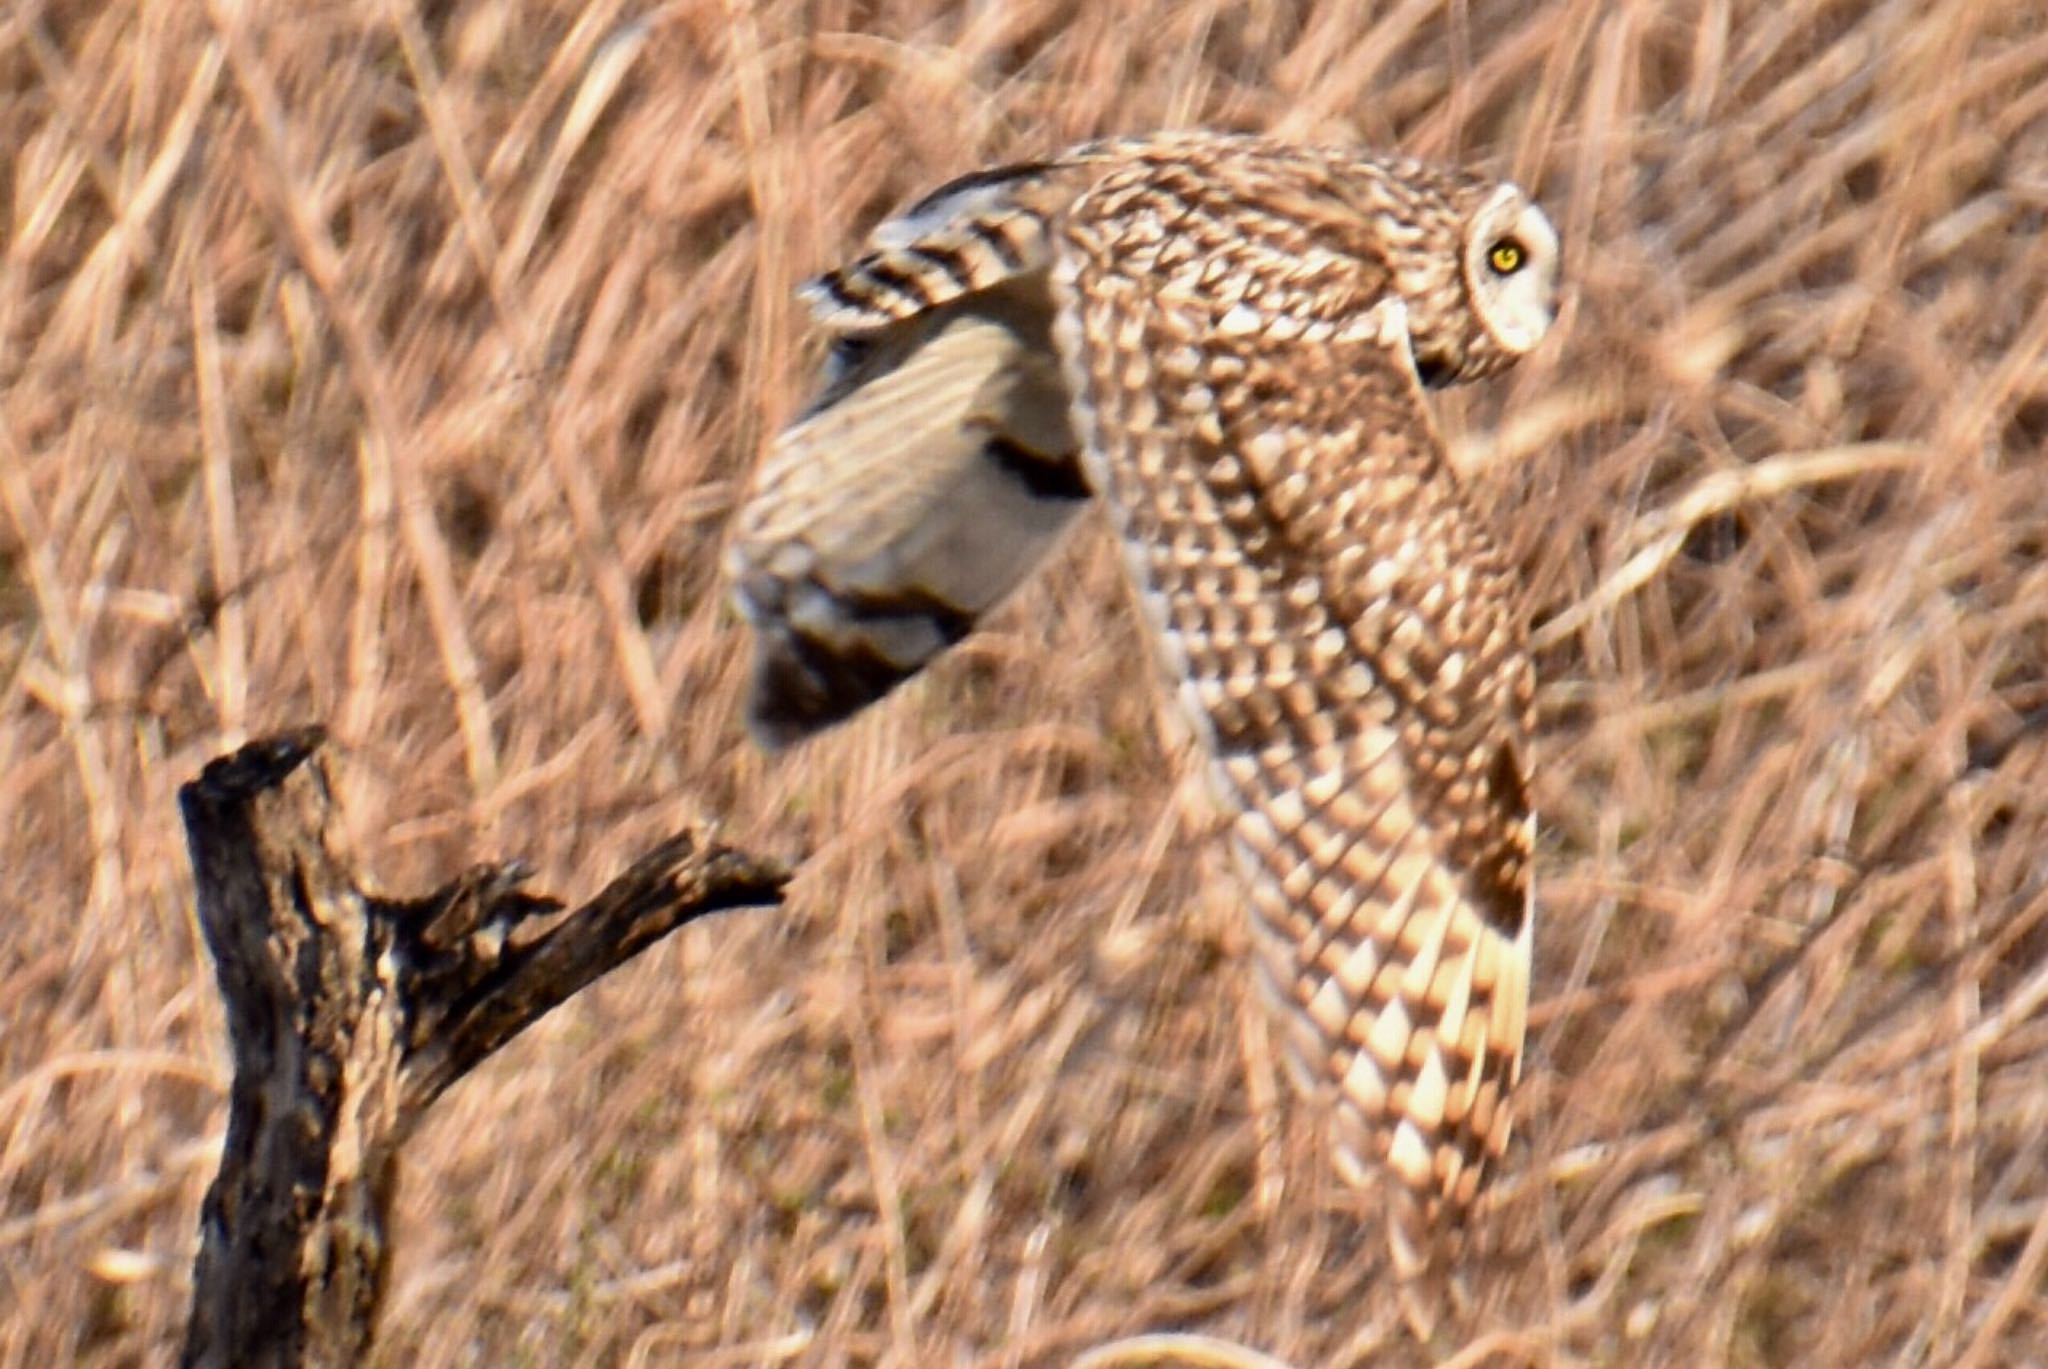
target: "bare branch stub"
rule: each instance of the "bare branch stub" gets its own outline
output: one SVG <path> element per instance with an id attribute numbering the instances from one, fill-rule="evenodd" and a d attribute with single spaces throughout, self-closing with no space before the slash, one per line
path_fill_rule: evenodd
<path id="1" fill-rule="evenodd" d="M 781 867 L 685 833 L 669 838 L 577 910 L 522 889 L 531 872 L 519 864 L 477 867 L 426 899 L 395 901 L 366 894 L 329 824 L 334 813 L 319 729 L 307 729 L 251 744 L 212 763 L 179 793 L 197 884 L 199 918 L 223 995 L 235 1069 L 223 1162 L 203 1206 L 193 1308 L 182 1361 L 187 1365 L 353 1364 L 368 1350 L 390 1258 L 385 1233 L 401 1143 L 440 1093 L 554 1007 L 686 922 L 723 909 L 777 904 L 788 873 Z M 528 936 L 538 919 L 558 918 L 551 927 Z"/>

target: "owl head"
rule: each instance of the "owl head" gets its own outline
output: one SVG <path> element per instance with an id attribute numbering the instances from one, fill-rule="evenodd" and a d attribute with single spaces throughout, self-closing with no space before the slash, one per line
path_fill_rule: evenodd
<path id="1" fill-rule="evenodd" d="M 1559 240 L 1547 216 L 1514 183 L 1469 183 L 1450 196 L 1446 253 L 1415 274 L 1429 278 L 1409 282 L 1411 342 L 1418 371 L 1425 383 L 1437 387 L 1502 371 L 1540 343 L 1554 321 L 1558 283 Z"/>

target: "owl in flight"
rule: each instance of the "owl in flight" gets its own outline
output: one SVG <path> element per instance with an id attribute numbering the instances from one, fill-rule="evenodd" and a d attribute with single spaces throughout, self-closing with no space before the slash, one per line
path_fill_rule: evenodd
<path id="1" fill-rule="evenodd" d="M 1394 1258 L 1404 1272 L 1427 1263 L 1418 1243 L 1441 1214 L 1466 1207 L 1505 1141 L 1524 1036 L 1532 943 L 1528 770 L 1534 687 L 1511 570 L 1449 464 L 1425 391 L 1502 370 L 1539 344 L 1553 321 L 1559 243 L 1547 217 L 1513 185 L 1423 163 L 1232 135 L 1187 133 L 1089 143 L 1050 160 L 979 171 L 939 188 L 875 230 L 862 256 L 804 287 L 832 347 L 822 393 L 777 440 L 739 517 L 727 564 L 737 603 L 757 634 L 749 723 L 768 746 L 793 743 L 877 700 L 967 633 L 1027 575 L 1089 499 L 1102 501 L 1169 685 L 1200 740 L 1245 885 L 1261 986 L 1283 1025 L 1290 1074 L 1329 1107 L 1336 1164 L 1356 1184 L 1383 1167 L 1397 1176 Z"/>

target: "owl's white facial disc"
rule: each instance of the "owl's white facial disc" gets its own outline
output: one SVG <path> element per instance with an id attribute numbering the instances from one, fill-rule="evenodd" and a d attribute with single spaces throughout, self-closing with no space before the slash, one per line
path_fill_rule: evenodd
<path id="1" fill-rule="evenodd" d="M 1547 333 L 1555 317 L 1559 250 L 1558 236 L 1545 214 L 1515 186 L 1507 183 L 1494 193 L 1471 220 L 1464 247 L 1464 271 L 1469 294 L 1481 322 L 1501 348 L 1517 356 L 1532 350 Z"/>

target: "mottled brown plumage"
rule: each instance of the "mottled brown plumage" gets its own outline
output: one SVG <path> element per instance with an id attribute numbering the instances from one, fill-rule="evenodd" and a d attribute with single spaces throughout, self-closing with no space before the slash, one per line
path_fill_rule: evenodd
<path id="1" fill-rule="evenodd" d="M 1447 463 L 1423 388 L 1498 371 L 1535 345 L 1550 324 L 1557 245 L 1546 220 L 1511 186 L 1411 161 L 1221 135 L 1183 134 L 1092 144 L 1049 162 L 976 174 L 944 187 L 877 231 L 866 254 L 809 288 L 822 321 L 846 340 L 822 401 L 780 441 L 740 522 L 732 560 L 740 604 L 761 633 L 754 720 L 771 741 L 793 740 L 880 695 L 962 634 L 1024 575 L 1090 490 L 1102 498 L 1178 701 L 1204 743 L 1250 898 L 1262 986 L 1281 1013 L 1296 1081 L 1330 1104 L 1337 1163 L 1353 1181 L 1390 1167 L 1412 1199 L 1396 1229 L 1396 1260 L 1413 1272 L 1431 1217 L 1469 1202 L 1505 1143 L 1526 1018 L 1532 927 L 1527 773 L 1534 687 L 1510 572 Z M 908 412 L 931 420 L 905 436 Z"/>

